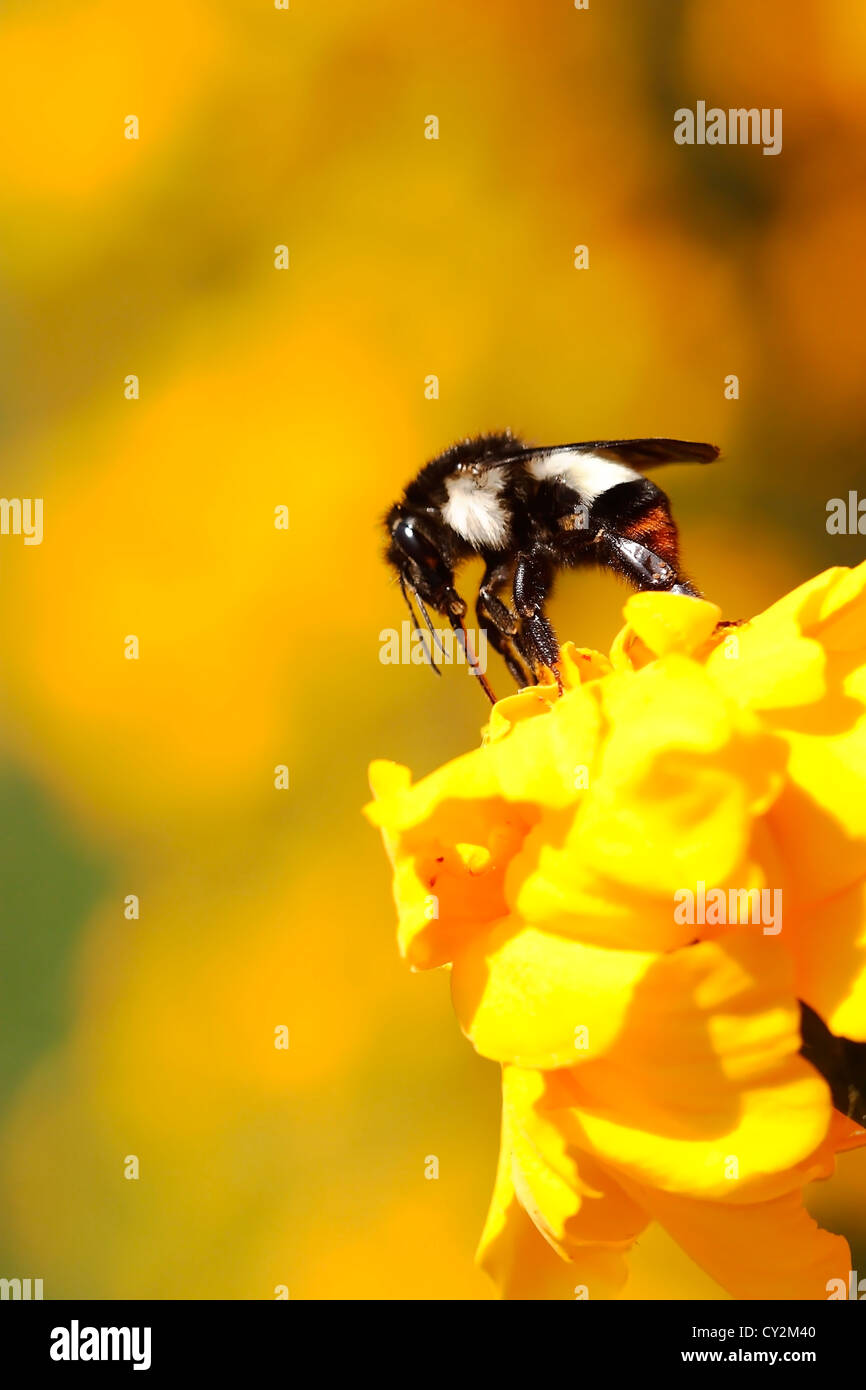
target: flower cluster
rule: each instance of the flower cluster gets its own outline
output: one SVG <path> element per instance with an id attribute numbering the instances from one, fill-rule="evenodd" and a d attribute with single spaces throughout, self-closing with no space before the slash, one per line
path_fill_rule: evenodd
<path id="1" fill-rule="evenodd" d="M 866 565 L 825 572 L 743 626 L 722 626 L 716 605 L 684 596 L 645 593 L 632 596 L 609 657 L 567 646 L 562 653 L 563 695 L 547 684 L 524 690 L 494 706 L 481 746 L 413 785 L 407 769 L 384 761 L 372 765 L 370 820 L 381 828 L 393 866 L 401 952 L 415 970 L 450 965 L 454 1006 L 462 1029 L 480 1054 L 502 1065 L 503 1113 L 499 1172 L 478 1257 L 508 1297 L 544 1297 L 557 1257 L 572 1262 L 573 1284 L 595 1299 L 615 1296 L 627 1281 L 626 1253 L 649 1221 L 657 1220 L 710 1275 L 736 1298 L 826 1298 L 828 1280 L 847 1277 L 851 1259 L 844 1239 L 820 1230 L 802 1205 L 803 1187 L 832 1171 L 835 1153 L 866 1138 L 856 1123 L 833 1108 L 829 1085 L 802 1053 L 801 1000 L 838 1036 L 866 1040 Z M 685 895 L 719 890 L 733 910 L 723 914 L 677 910 Z M 769 930 L 749 912 L 768 889 L 783 906 Z"/>

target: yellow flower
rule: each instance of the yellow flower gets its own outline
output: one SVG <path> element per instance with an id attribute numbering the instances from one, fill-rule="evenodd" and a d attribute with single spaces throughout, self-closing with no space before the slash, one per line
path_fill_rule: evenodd
<path id="1" fill-rule="evenodd" d="M 499 1170 L 478 1257 L 508 1297 L 546 1297 L 560 1259 L 572 1262 L 570 1286 L 596 1298 L 616 1295 L 627 1279 L 626 1253 L 649 1220 L 658 1221 L 709 1274 L 735 1297 L 826 1298 L 828 1280 L 848 1277 L 850 1254 L 845 1239 L 819 1230 L 801 1203 L 805 1184 L 832 1171 L 835 1152 L 866 1139 L 858 1123 L 832 1107 L 848 1094 L 814 1049 L 805 1059 L 801 1000 L 824 1039 L 866 1040 L 866 571 L 826 571 L 745 625 L 721 627 L 715 605 L 683 596 L 648 593 L 631 596 L 610 657 L 565 646 L 562 697 L 552 685 L 526 689 L 494 706 L 481 746 L 413 785 L 407 769 L 383 761 L 372 765 L 369 819 L 381 828 L 393 866 L 401 952 L 416 970 L 450 964 L 454 1006 L 461 1026 L 479 1053 L 503 1065 L 503 1115 Z M 848 1109 L 861 1118 L 859 1095 Z"/>

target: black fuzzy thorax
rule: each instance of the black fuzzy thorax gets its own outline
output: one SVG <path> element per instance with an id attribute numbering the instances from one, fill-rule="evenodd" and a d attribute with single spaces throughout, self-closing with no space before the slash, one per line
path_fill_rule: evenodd
<path id="1" fill-rule="evenodd" d="M 481 435 L 459 441 L 426 463 L 406 488 L 404 495 L 405 502 L 414 507 L 424 507 L 431 504 L 443 506 L 447 498 L 445 481 L 456 474 L 463 465 L 491 463 L 510 458 L 524 449 L 524 443 L 510 431 L 506 431 Z"/>

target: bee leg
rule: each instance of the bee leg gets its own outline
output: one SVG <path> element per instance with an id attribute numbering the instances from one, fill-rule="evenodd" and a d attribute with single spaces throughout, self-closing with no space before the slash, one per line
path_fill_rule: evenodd
<path id="1" fill-rule="evenodd" d="M 618 484 L 601 493 L 592 504 L 591 513 L 592 546 L 596 548 L 596 558 L 641 590 L 667 591 L 697 597 L 698 591 L 680 571 L 677 530 L 667 497 L 649 478 Z"/>
<path id="2" fill-rule="evenodd" d="M 480 630 L 484 631 L 493 649 L 502 656 L 507 669 L 519 688 L 523 688 L 537 682 L 534 673 L 525 665 L 516 645 L 514 638 L 502 632 L 484 611 L 483 605 L 479 601 L 476 610 Z"/>
<path id="3" fill-rule="evenodd" d="M 679 571 L 677 565 L 657 554 L 641 543 L 628 537 L 603 528 L 594 539 L 599 551 L 599 559 L 624 577 L 638 589 L 671 592 L 696 597 L 700 596 L 699 591 Z"/>
<path id="4" fill-rule="evenodd" d="M 488 562 L 479 591 L 476 607 L 476 611 L 479 627 L 485 631 L 492 646 L 503 658 L 509 672 L 519 688 L 535 683 L 534 673 L 525 665 L 517 645 L 520 623 L 518 618 L 497 595 L 495 590 L 510 578 L 510 565 L 501 563 Z"/>
<path id="5" fill-rule="evenodd" d="M 536 659 L 534 651 L 526 640 L 522 630 L 513 639 L 514 646 L 529 676 L 528 684 L 535 685 L 539 683 L 534 664 Z"/>
<path id="6" fill-rule="evenodd" d="M 491 646 L 502 656 L 507 669 L 517 685 L 521 689 L 537 683 L 537 679 L 533 671 L 525 662 L 514 640 L 503 634 L 494 626 L 486 624 L 479 614 L 479 622 L 487 633 Z"/>
<path id="7" fill-rule="evenodd" d="M 558 666 L 560 655 L 559 644 L 552 626 L 544 611 L 544 604 L 552 588 L 554 573 L 551 557 L 545 549 L 540 547 L 530 552 L 522 552 L 518 555 L 514 576 L 514 596 L 515 608 L 522 621 L 521 628 L 522 644 L 527 651 L 537 675 L 540 668 L 547 668 L 554 676 L 561 694 L 563 688 Z"/>
<path id="8" fill-rule="evenodd" d="M 492 705 L 496 703 L 496 696 L 490 685 L 475 653 L 464 620 L 466 606 L 464 601 L 457 599 L 461 611 L 451 608 L 448 613 L 449 621 L 474 677 L 478 679 L 486 697 Z"/>

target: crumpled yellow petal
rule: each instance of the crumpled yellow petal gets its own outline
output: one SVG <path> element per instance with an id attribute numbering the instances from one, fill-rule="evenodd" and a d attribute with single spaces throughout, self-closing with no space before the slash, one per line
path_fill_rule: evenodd
<path id="1" fill-rule="evenodd" d="M 767 1201 L 747 1204 L 701 1201 L 657 1190 L 640 1189 L 641 1201 L 690 1257 L 736 1299 L 827 1300 L 829 1280 L 842 1278 L 847 1286 L 852 1257 L 846 1239 L 823 1230 L 804 1208 L 800 1191 L 787 1193 Z"/>
<path id="2" fill-rule="evenodd" d="M 707 671 L 735 701 L 761 711 L 765 725 L 783 739 L 789 749 L 786 784 L 766 818 L 787 869 L 785 898 L 797 907 L 798 932 L 790 934 L 789 946 L 800 957 L 798 973 L 806 998 L 835 1030 L 856 1038 L 866 1037 L 864 950 L 866 924 L 859 887 L 866 876 L 866 566 L 830 570 L 798 588 L 737 633 L 738 649 L 730 660 L 717 648 L 707 660 Z"/>
<path id="3" fill-rule="evenodd" d="M 857 1041 L 866 1041 L 866 878 L 826 901 L 808 910 L 790 926 L 788 945 L 796 962 L 798 995 L 824 1019 L 833 1033 Z"/>
<path id="4" fill-rule="evenodd" d="M 721 610 L 713 603 L 688 596 L 665 593 L 644 592 L 631 595 L 624 607 L 625 626 L 616 637 L 611 650 L 611 664 L 618 669 L 640 669 L 656 657 L 676 653 L 690 656 L 703 647 L 712 636 L 721 617 Z"/>
<path id="5" fill-rule="evenodd" d="M 570 914 L 582 918 L 593 895 L 614 902 L 624 893 L 646 893 L 645 910 L 651 914 L 653 902 L 664 907 L 672 944 L 689 938 L 675 934 L 667 911 L 674 892 L 702 880 L 721 887 L 740 866 L 751 842 L 754 818 L 766 812 L 782 786 L 786 750 L 781 740 L 764 732 L 755 718 L 723 696 L 700 668 L 682 656 L 669 656 L 633 676 L 616 675 L 586 691 L 599 697 L 607 737 L 589 770 L 588 785 L 569 816 L 543 813 L 511 865 L 507 885 L 508 904 L 525 920 L 538 923 Z M 646 945 L 661 945 L 651 936 Z"/>
<path id="6" fill-rule="evenodd" d="M 510 918 L 475 938 L 457 955 L 451 976 L 452 997 L 460 1025 L 479 1053 L 497 1061 L 542 1068 L 568 1067 L 605 1055 L 623 1028 L 635 988 L 659 956 L 654 953 L 612 950 L 529 927 L 516 932 Z"/>
<path id="7" fill-rule="evenodd" d="M 377 762 L 371 768 L 371 785 L 378 799 L 364 809 L 369 820 L 381 828 L 387 852 L 394 867 L 394 894 L 399 917 L 398 938 L 401 952 L 415 969 L 432 968 L 451 961 L 463 942 L 487 922 L 505 914 L 504 878 L 507 867 L 537 814 L 532 807 L 506 803 L 499 795 L 490 765 L 482 750 L 456 761 L 413 786 L 406 769 Z"/>
<path id="8" fill-rule="evenodd" d="M 511 1122 L 508 1109 L 503 1107 L 501 1142 L 493 1195 L 476 1256 L 478 1263 L 495 1281 L 503 1298 L 513 1300 L 554 1299 L 610 1299 L 620 1292 L 627 1280 L 627 1266 L 621 1250 L 616 1245 L 587 1243 L 575 1244 L 573 1262 L 565 1263 L 548 1239 L 542 1236 L 518 1198 L 514 1182 L 515 1162 L 511 1134 Z"/>
<path id="9" fill-rule="evenodd" d="M 604 729 L 596 685 L 577 688 L 548 708 L 544 717 L 524 720 L 512 726 L 508 736 L 493 739 L 484 750 L 500 794 L 508 800 L 533 803 L 539 810 L 548 809 L 555 811 L 578 806 L 595 764 Z"/>
<path id="10" fill-rule="evenodd" d="M 787 785 L 769 817 L 792 871 L 795 889 L 804 902 L 811 903 L 840 892 L 866 873 L 866 563 L 855 570 L 830 570 L 800 587 L 738 632 L 736 659 L 727 659 L 719 647 L 708 657 L 707 672 L 734 702 L 761 712 L 764 723 L 788 745 Z"/>
<path id="11" fill-rule="evenodd" d="M 866 562 L 855 569 L 831 569 L 810 580 L 731 633 L 731 643 L 719 643 L 707 657 L 707 670 L 734 700 L 755 711 L 775 713 L 795 711 L 821 701 L 851 666 L 862 669 L 866 647 Z M 832 712 L 825 706 L 818 717 L 824 718 Z"/>
<path id="12" fill-rule="evenodd" d="M 486 742 L 492 742 L 506 736 L 517 724 L 548 713 L 558 706 L 559 692 L 555 683 L 551 680 L 520 690 L 515 694 L 499 700 L 492 711 L 486 735 Z M 564 690 L 574 690 L 585 684 L 605 677 L 612 669 L 609 659 L 601 653 L 566 642 L 561 648 L 560 663 L 560 676 Z"/>
<path id="13" fill-rule="evenodd" d="M 585 1148 L 640 1185 L 733 1202 L 777 1195 L 803 1181 L 793 1170 L 822 1144 L 830 1126 L 831 1106 L 828 1085 L 800 1055 L 799 1008 L 791 988 L 791 965 L 779 942 L 736 927 L 722 940 L 701 943 L 657 960 L 634 992 L 630 1015 L 606 1058 L 574 1069 L 547 1073 L 547 1094 L 542 1104 L 573 1147 Z"/>
<path id="14" fill-rule="evenodd" d="M 503 1139 L 511 1145 L 511 1176 L 519 1200 L 541 1233 L 564 1257 L 573 1258 L 585 1244 L 626 1250 L 648 1223 L 644 1210 L 624 1192 L 609 1170 L 602 1167 L 590 1153 L 569 1147 L 562 1131 L 540 1106 L 545 1092 L 545 1079 L 540 1071 L 509 1066 L 503 1070 Z"/>

